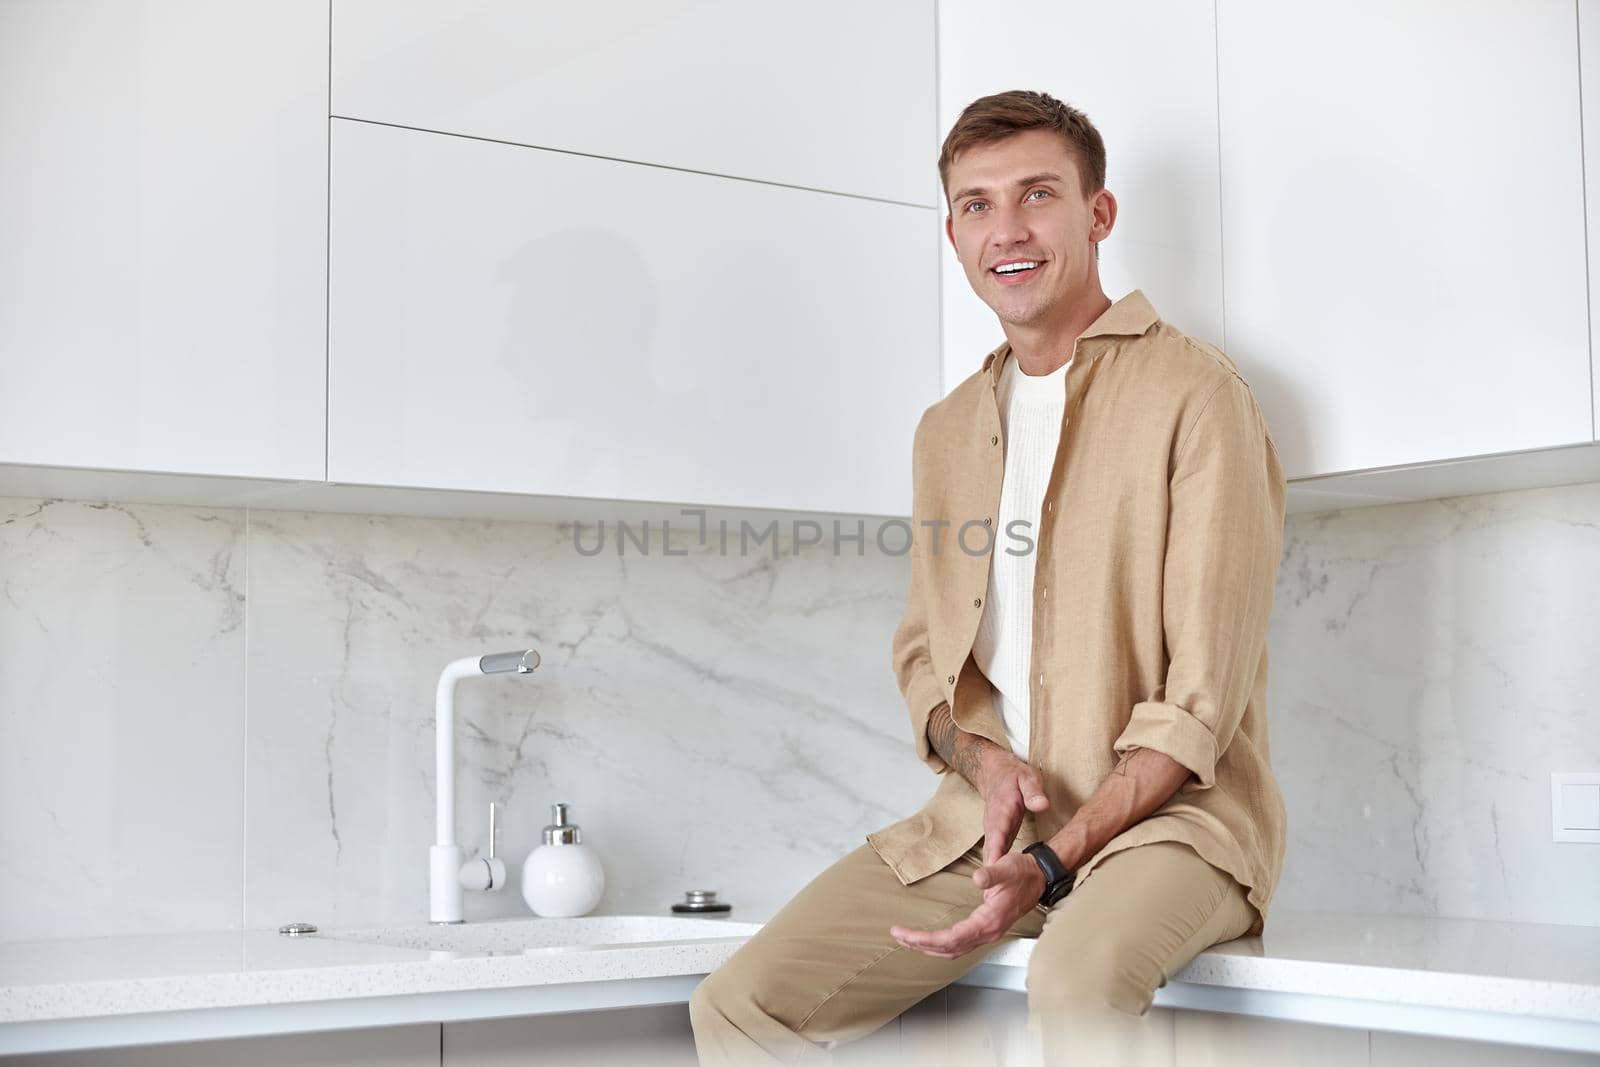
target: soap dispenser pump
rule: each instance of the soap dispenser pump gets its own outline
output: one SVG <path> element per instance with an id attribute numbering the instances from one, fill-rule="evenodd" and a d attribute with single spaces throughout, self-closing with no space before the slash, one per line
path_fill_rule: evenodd
<path id="1" fill-rule="evenodd" d="M 582 843 L 580 827 L 568 821 L 568 804 L 558 802 L 552 805 L 552 823 L 543 828 L 543 843 L 530 853 L 523 864 L 521 884 L 524 900 L 535 914 L 544 917 L 573 917 L 587 914 L 597 905 L 603 893 L 605 880 L 603 868 L 591 845 Z"/>

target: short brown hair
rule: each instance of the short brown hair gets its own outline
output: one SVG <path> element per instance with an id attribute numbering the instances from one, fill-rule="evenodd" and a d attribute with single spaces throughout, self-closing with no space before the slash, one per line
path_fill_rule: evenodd
<path id="1" fill-rule="evenodd" d="M 956 155 L 970 147 L 996 142 L 1017 133 L 1034 129 L 1052 129 L 1063 137 L 1077 164 L 1082 193 L 1086 199 L 1105 186 L 1106 154 L 1102 136 L 1084 113 L 1043 92 L 1026 90 L 1012 90 L 978 98 L 964 109 L 945 138 L 938 162 L 941 184 L 948 198 L 948 171 Z"/>

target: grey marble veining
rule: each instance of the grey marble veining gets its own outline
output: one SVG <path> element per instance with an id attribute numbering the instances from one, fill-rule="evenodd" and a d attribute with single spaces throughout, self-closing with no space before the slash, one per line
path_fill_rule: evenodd
<path id="1" fill-rule="evenodd" d="M 742 914 L 772 909 L 803 880 L 932 789 L 910 760 L 886 656 L 901 589 L 898 567 L 820 553 L 782 561 L 710 551 L 675 555 L 579 555 L 570 529 L 551 525 L 271 512 L 250 513 L 252 639 L 250 653 L 251 757 L 246 925 L 268 925 L 302 912 L 340 923 L 402 919 L 426 914 L 425 856 L 433 825 L 433 691 L 439 669 L 453 657 L 512 648 L 538 648 L 544 661 L 532 676 L 470 679 L 458 686 L 458 834 L 472 855 L 486 844 L 488 803 L 501 804 L 500 853 L 514 869 L 539 840 L 553 801 L 564 801 L 608 869 L 603 909 L 663 912 L 689 888 L 714 888 Z M 528 914 L 515 886 L 498 895 L 468 894 L 467 919 Z"/>
<path id="2" fill-rule="evenodd" d="M 426 851 L 432 835 L 433 687 L 443 663 L 458 656 L 535 646 L 545 661 L 532 677 L 470 679 L 458 688 L 458 837 L 473 855 L 485 847 L 488 801 L 502 805 L 499 847 L 514 883 L 500 895 L 467 894 L 468 920 L 526 916 L 516 880 L 554 801 L 566 801 L 608 870 L 600 912 L 662 913 L 689 888 L 713 888 L 735 905 L 734 920 L 764 921 L 805 881 L 876 828 L 917 808 L 937 783 L 915 757 L 888 656 L 909 573 L 905 557 L 834 555 L 826 542 L 795 557 L 700 548 L 674 525 L 675 556 L 577 552 L 571 528 L 545 524 L 2 498 L 0 511 L 0 847 L 0 940 L 268 927 L 297 919 L 342 926 L 407 923 L 426 915 Z M 1600 847 L 1550 841 L 1549 771 L 1600 769 L 1600 645 L 1600 484 L 1290 516 L 1269 644 L 1271 753 L 1290 808 L 1290 849 L 1275 906 L 1600 926 Z"/>
<path id="3" fill-rule="evenodd" d="M 1269 712 L 1273 762 L 1291 815 L 1284 879 L 1274 905 L 1600 926 L 1600 846 L 1551 840 L 1550 772 L 1600 770 L 1600 484 L 1591 483 L 1289 517 L 1269 643 Z"/>
<path id="4" fill-rule="evenodd" d="M 0 856 L 0 939 L 238 927 L 243 896 L 245 749 L 245 516 L 239 511 L 0 498 Z"/>
<path id="5" fill-rule="evenodd" d="M 936 784 L 916 758 L 887 657 L 904 595 L 904 560 L 814 546 L 775 561 L 769 547 L 700 547 L 676 525 L 668 557 L 657 526 L 651 551 L 581 555 L 570 528 L 544 524 L 5 499 L 0 505 L 0 551 L 7 562 L 0 622 L 5 728 L 0 773 L 10 792 L 0 824 L 27 866 L 6 865 L 0 939 L 317 924 L 408 922 L 427 914 L 427 848 L 433 838 L 434 690 L 440 668 L 454 657 L 533 646 L 544 660 L 533 676 L 466 679 L 457 689 L 457 836 L 471 856 L 486 848 L 488 802 L 499 802 L 499 847 L 512 879 L 504 892 L 466 895 L 468 920 L 529 915 L 518 888 L 521 861 L 538 842 L 552 802 L 564 801 L 605 864 L 608 886 L 597 910 L 663 914 L 691 888 L 715 888 L 742 919 L 765 919 L 810 877 L 878 827 L 918 807 Z"/>

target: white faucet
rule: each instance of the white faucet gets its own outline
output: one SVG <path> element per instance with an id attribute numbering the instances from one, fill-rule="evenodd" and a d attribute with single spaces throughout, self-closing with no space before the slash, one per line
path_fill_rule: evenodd
<path id="1" fill-rule="evenodd" d="M 489 856 L 463 865 L 461 847 L 455 842 L 454 782 L 455 778 L 454 741 L 454 691 L 457 680 L 481 674 L 530 673 L 540 664 L 540 656 L 533 649 L 462 658 L 449 663 L 440 674 L 436 696 L 436 842 L 430 849 L 430 923 L 463 923 L 464 888 L 495 891 L 503 887 L 506 877 L 504 862 L 493 856 L 492 828 Z"/>

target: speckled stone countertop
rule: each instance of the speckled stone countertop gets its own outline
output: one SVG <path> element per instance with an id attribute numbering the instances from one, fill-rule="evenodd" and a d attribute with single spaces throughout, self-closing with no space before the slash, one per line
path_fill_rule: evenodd
<path id="1" fill-rule="evenodd" d="M 702 974 L 726 959 L 760 924 L 699 917 L 587 916 L 576 919 L 533 918 L 452 925 L 322 929 L 313 935 L 285 936 L 274 929 L 12 942 L 0 945 L 0 1023 L 257 1005 Z"/>
<path id="2" fill-rule="evenodd" d="M 1194 984 L 1573 1020 L 1600 1023 L 1600 927 L 1273 909 L 1263 936 L 1223 942 L 1198 955 L 1174 980 Z M 1017 943 L 999 948 L 987 962 L 1025 965 L 1032 944 Z"/>
<path id="3" fill-rule="evenodd" d="M 10 1026 L 153 1013 L 268 1005 L 298 1005 L 351 999 L 702 975 L 724 961 L 760 924 L 713 918 L 592 916 L 571 920 L 533 918 L 445 927 L 342 928 L 294 938 L 269 930 L 29 941 L 0 944 L 0 1033 Z M 1265 935 L 1214 945 L 1173 978 L 1177 983 L 1555 1019 L 1600 1025 L 1600 927 L 1273 910 Z M 987 974 L 1024 975 L 1034 941 L 1021 939 L 1002 943 L 985 959 Z"/>

